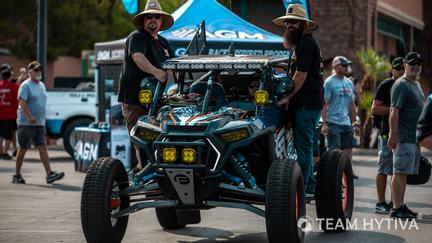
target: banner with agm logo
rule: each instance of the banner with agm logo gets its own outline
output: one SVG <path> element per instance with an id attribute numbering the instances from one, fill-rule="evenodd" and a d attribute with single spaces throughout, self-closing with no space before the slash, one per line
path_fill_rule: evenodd
<path id="1" fill-rule="evenodd" d="M 110 138 L 110 132 L 107 130 L 103 130 L 95 128 L 81 127 L 75 128 L 73 135 L 75 142 L 74 158 L 75 166 L 75 171 L 86 172 L 91 163 L 98 158 L 106 156 L 110 156 L 109 142 Z"/>

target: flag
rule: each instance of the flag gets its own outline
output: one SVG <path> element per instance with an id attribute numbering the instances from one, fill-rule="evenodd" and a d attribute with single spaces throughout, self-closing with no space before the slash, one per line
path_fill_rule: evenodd
<path id="1" fill-rule="evenodd" d="M 140 0 L 122 0 L 122 4 L 123 4 L 126 10 L 129 14 L 134 14 L 138 12 L 138 1 Z"/>

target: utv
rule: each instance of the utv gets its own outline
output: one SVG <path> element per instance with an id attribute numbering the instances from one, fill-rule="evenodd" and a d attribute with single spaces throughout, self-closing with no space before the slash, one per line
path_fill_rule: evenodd
<path id="1" fill-rule="evenodd" d="M 172 70 L 178 73 L 178 92 L 174 95 L 164 94 L 164 84 L 150 79 L 143 80 L 140 91 L 140 101 L 149 108 L 149 114 L 140 118 L 130 133 L 132 142 L 141 148 L 146 157 L 146 166 L 130 180 L 121 161 L 108 157 L 100 158 L 93 162 L 87 173 L 82 191 L 81 214 L 83 231 L 88 242 L 120 242 L 126 230 L 129 214 L 147 208 L 155 208 L 159 224 L 165 229 L 178 229 L 190 224 L 197 224 L 201 221 L 200 211 L 220 207 L 244 209 L 265 218 L 269 242 L 303 242 L 305 234 L 301 219 L 306 213 L 304 186 L 301 168 L 295 160 L 291 129 L 278 123 L 279 111 L 278 100 L 292 89 L 293 81 L 286 76 L 275 75 L 274 66 L 289 60 L 270 56 L 216 56 L 196 55 L 170 59 L 163 64 L 164 70 Z M 322 156 L 317 169 L 316 206 L 318 218 L 341 220 L 344 225 L 352 216 L 354 192 L 352 167 L 349 159 L 339 151 L 328 151 Z M 321 226 L 325 230 L 332 230 L 324 222 Z M 251 92 L 251 85 L 255 82 L 255 93 Z"/>

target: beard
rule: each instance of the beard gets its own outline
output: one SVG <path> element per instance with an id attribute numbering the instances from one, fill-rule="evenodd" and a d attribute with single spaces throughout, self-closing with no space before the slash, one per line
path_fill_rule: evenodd
<path id="1" fill-rule="evenodd" d="M 298 44 L 300 40 L 303 35 L 303 29 L 301 25 L 299 29 L 292 27 L 286 29 L 284 35 L 284 46 L 287 48 L 289 48 Z"/>
<path id="2" fill-rule="evenodd" d="M 156 21 L 150 21 L 152 22 L 148 23 L 146 27 L 148 31 L 153 32 L 157 32 L 159 28 L 159 27 Z"/>

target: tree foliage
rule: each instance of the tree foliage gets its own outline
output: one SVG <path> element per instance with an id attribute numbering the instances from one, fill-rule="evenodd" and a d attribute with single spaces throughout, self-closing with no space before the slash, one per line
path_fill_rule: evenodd
<path id="1" fill-rule="evenodd" d="M 379 55 L 372 49 L 369 49 L 365 50 L 361 50 L 356 52 L 356 55 L 360 62 L 364 70 L 369 77 L 378 82 L 382 81 L 386 76 L 390 70 L 391 69 L 391 65 L 388 60 L 387 61 L 385 57 Z"/>
<path id="2" fill-rule="evenodd" d="M 95 42 L 108 41 L 126 37 L 134 28 L 132 21 L 133 15 L 129 15 L 124 8 L 120 0 L 47 0 L 47 56 L 50 61 L 61 55 L 81 56 L 81 50 L 88 49 L 93 49 Z M 36 57 L 37 41 L 38 0 L 2 0 L 2 6 L 0 9 L 0 28 L 1 32 L 0 39 L 0 47 L 5 47 L 9 49 L 12 55 L 34 59 Z M 165 12 L 171 12 L 178 8 L 182 2 L 181 0 L 159 0 Z M 146 1 L 140 0 L 140 4 L 142 9 L 144 8 Z"/>

